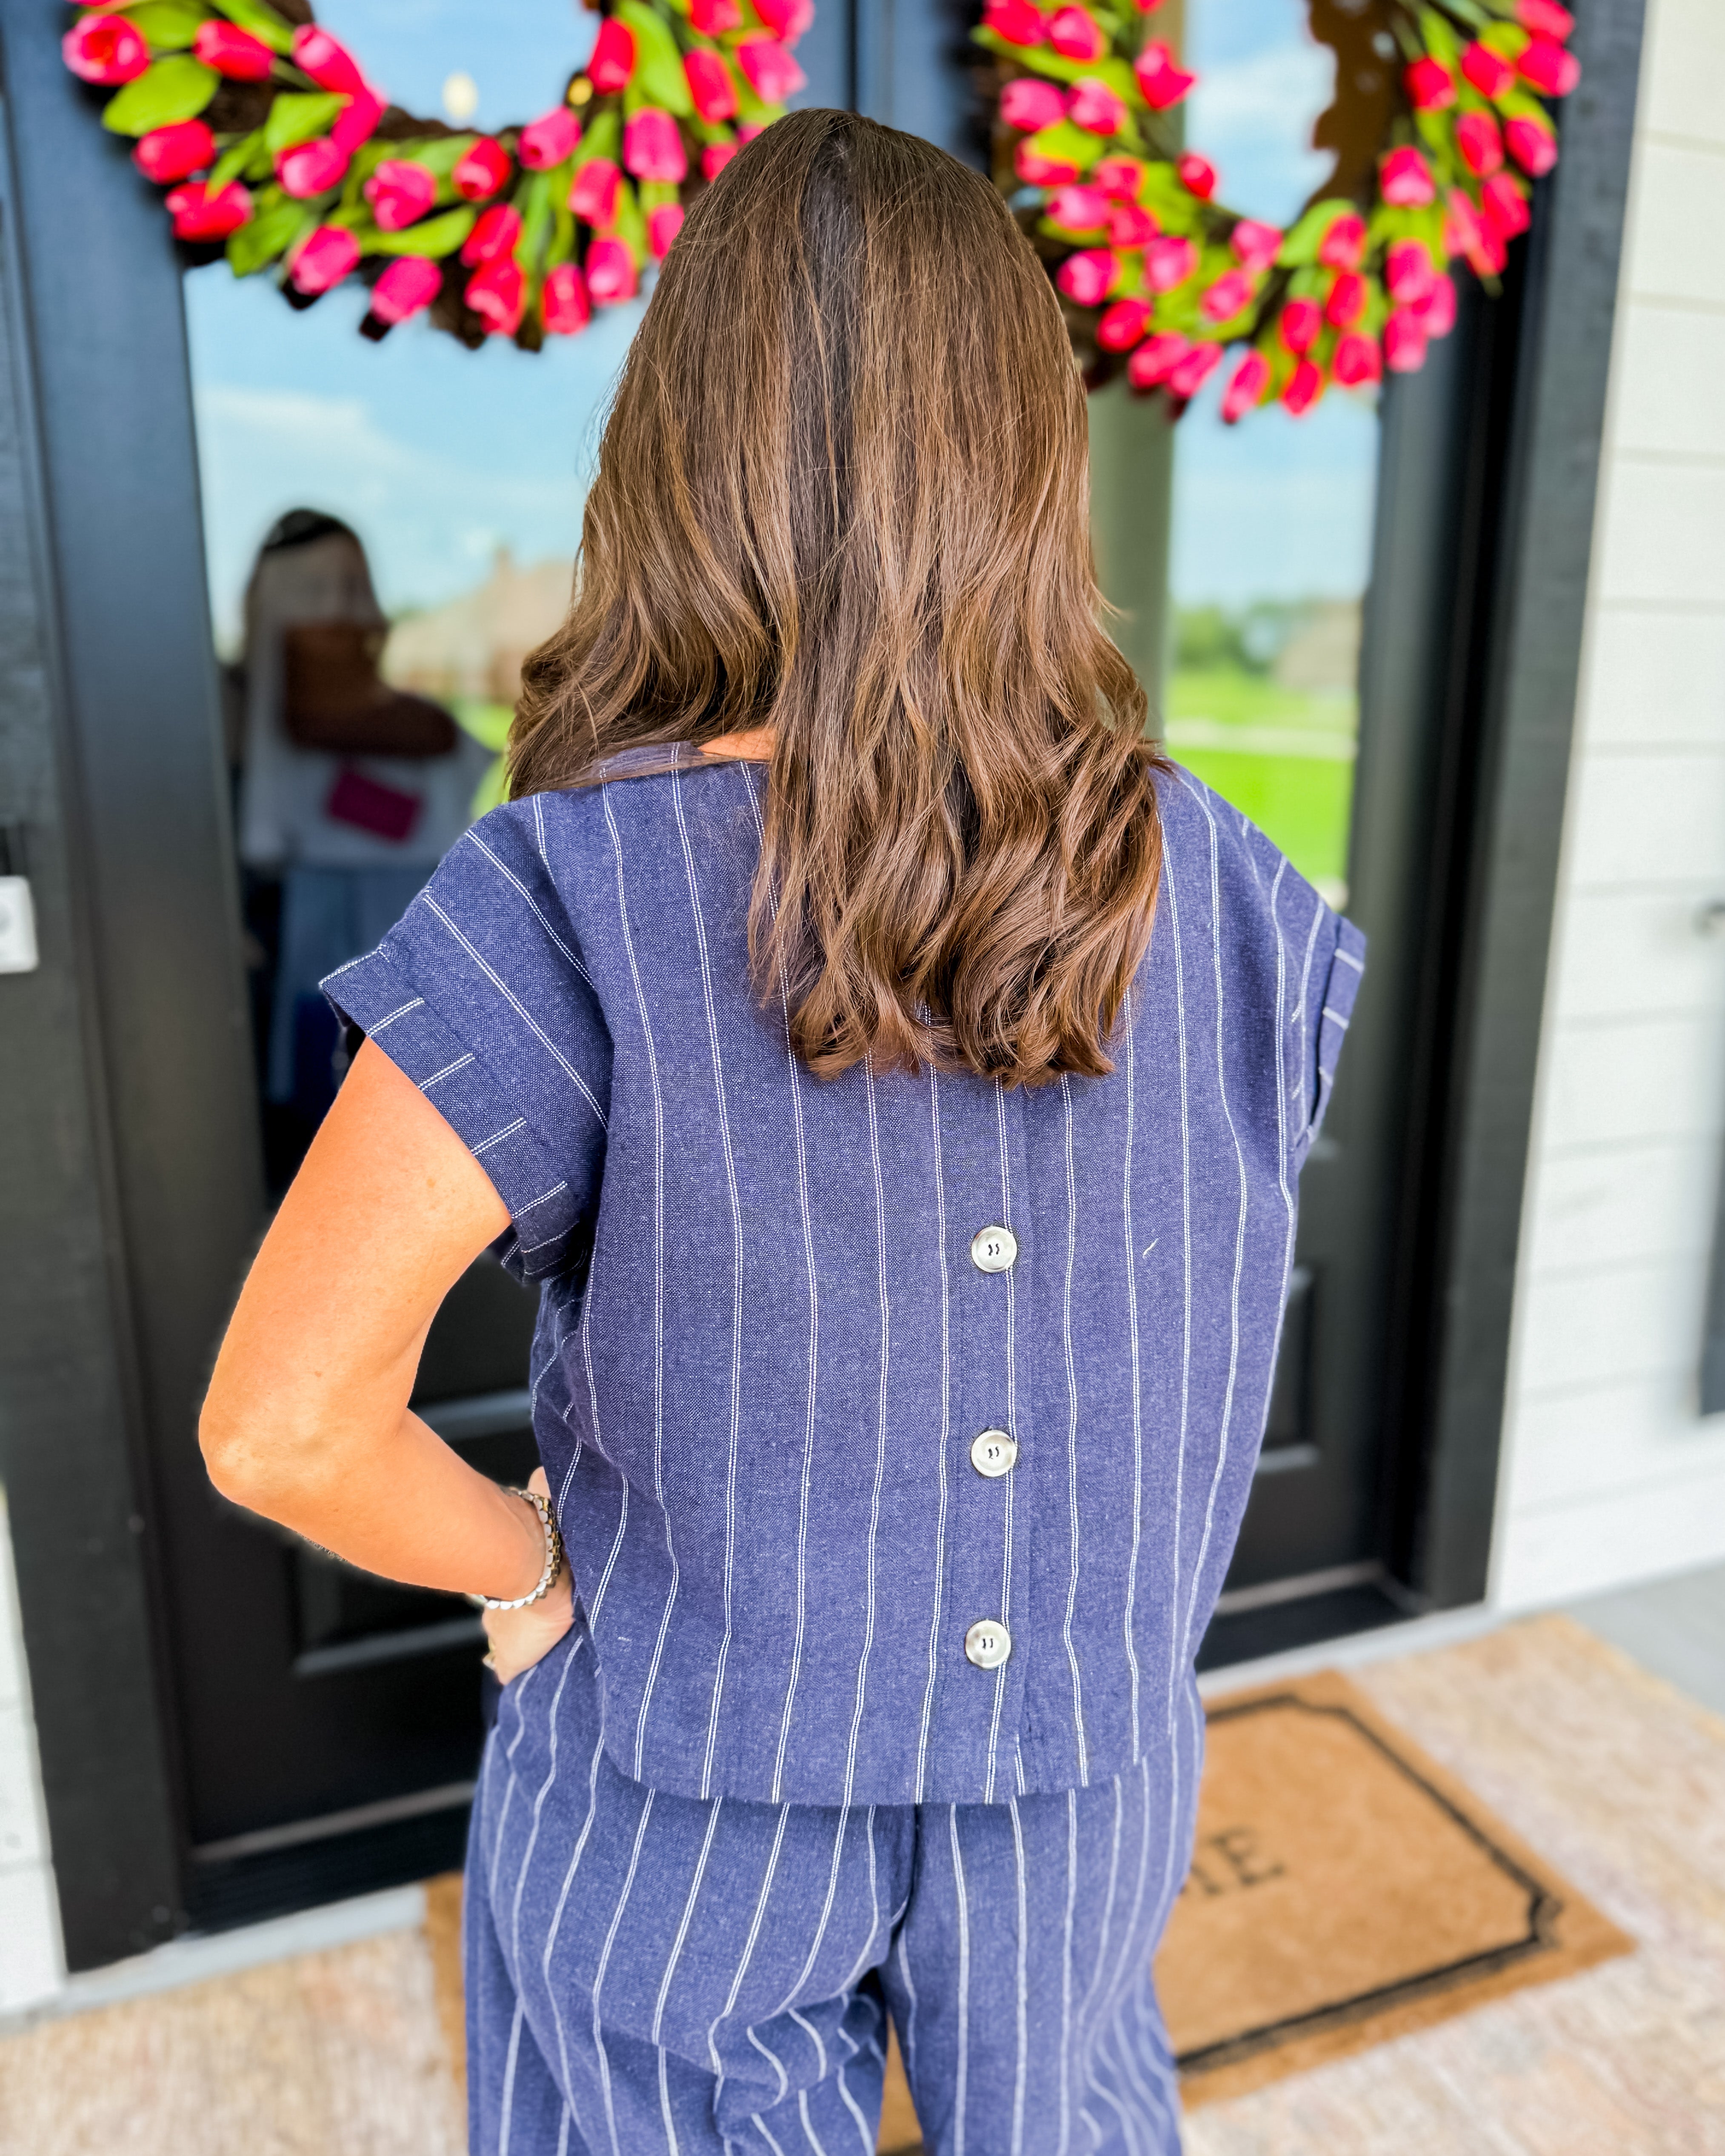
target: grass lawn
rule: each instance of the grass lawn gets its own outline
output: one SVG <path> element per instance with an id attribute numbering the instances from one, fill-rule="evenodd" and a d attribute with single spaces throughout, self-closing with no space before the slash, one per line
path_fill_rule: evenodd
<path id="1" fill-rule="evenodd" d="M 1302 874 L 1332 894 L 1345 880 L 1354 770 L 1353 748 L 1357 720 L 1352 699 L 1285 690 L 1267 678 L 1231 670 L 1176 671 L 1168 683 L 1165 718 L 1169 752 L 1266 831 Z M 1276 734 L 1287 736 L 1286 749 L 1277 752 Z M 1230 732 L 1241 736 L 1238 747 L 1228 741 Z"/>

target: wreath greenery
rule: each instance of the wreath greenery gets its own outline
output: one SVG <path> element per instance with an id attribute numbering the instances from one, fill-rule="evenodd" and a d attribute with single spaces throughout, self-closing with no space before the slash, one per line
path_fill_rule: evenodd
<path id="1" fill-rule="evenodd" d="M 1229 422 L 1271 400 L 1297 415 L 1311 410 L 1332 383 L 1356 388 L 1422 365 L 1430 340 L 1447 334 L 1456 313 L 1451 263 L 1463 260 L 1491 290 L 1529 216 L 1529 184 L 1557 162 L 1556 133 L 1543 100 L 1566 95 L 1581 72 L 1567 44 L 1574 18 L 1554 0 L 1308 0 L 1313 31 L 1337 50 L 1336 102 L 1319 122 L 1315 142 L 1337 152 L 1336 169 L 1286 232 L 1230 210 L 1218 198 L 1219 177 L 1209 159 L 1173 141 L 1169 120 L 1194 85 L 1150 20 L 1163 0 L 1064 0 L 1047 13 L 1033 0 L 988 0 L 976 40 L 995 57 L 995 176 L 1050 267 L 1092 387 L 1122 370 L 1134 391 L 1164 393 L 1177 414 L 1234 347 L 1241 347 L 1222 396 Z"/>
<path id="2" fill-rule="evenodd" d="M 135 141 L 134 162 L 162 187 L 177 238 L 244 275 L 272 270 L 289 300 L 304 305 L 353 275 L 370 287 L 365 331 L 375 337 L 419 312 L 473 346 L 499 335 L 536 350 L 547 335 L 578 333 L 594 310 L 634 296 L 644 269 L 666 253 L 681 223 L 686 201 L 748 139 L 779 116 L 803 78 L 790 49 L 814 18 L 809 0 L 602 0 L 597 43 L 559 104 L 535 121 L 485 136 L 416 118 L 389 105 L 346 46 L 316 23 L 308 0 L 108 0 L 80 8 L 62 46 L 68 67 L 85 82 L 110 90 L 102 122 Z"/>

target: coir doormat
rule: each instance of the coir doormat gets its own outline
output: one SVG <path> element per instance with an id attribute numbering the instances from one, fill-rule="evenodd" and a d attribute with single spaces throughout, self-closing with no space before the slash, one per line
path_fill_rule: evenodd
<path id="1" fill-rule="evenodd" d="M 1453 2015 L 1522 1986 L 1551 1981 L 1631 1949 L 1632 1942 L 1370 1704 L 1343 1676 L 1327 1672 L 1210 1702 L 1194 1862 L 1157 1960 L 1158 1984 L 1189 2107 L 1239 2093 Z"/>

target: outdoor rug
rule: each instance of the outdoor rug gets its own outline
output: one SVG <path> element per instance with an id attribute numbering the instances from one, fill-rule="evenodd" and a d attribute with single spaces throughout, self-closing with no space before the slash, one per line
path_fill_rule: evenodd
<path id="1" fill-rule="evenodd" d="M 1464 1645 L 1371 1665 L 1345 1686 L 1305 1681 L 1255 1695 L 1305 1702 L 1271 1711 L 1242 1697 L 1214 1702 L 1199 1866 L 1170 1935 L 1162 1976 L 1171 2025 L 1189 2061 L 1190 2156 L 1725 2156 L 1725 1725 L 1568 1620 L 1548 1617 L 1512 1625 Z M 463 2148 L 454 1886 L 433 1882 L 419 1925 L 95 2010 L 48 2012 L 0 2035 L 0 2156 L 458 2156 Z M 1410 1823 L 1374 1837 L 1348 1810 L 1353 1759 L 1383 1742 L 1394 1755 L 1369 1774 Z M 1255 1722 L 1287 1746 L 1299 1716 L 1337 1749 L 1327 1774 L 1310 1731 L 1284 1763 L 1255 1768 L 1235 1739 Z M 1317 1855 L 1340 1847 L 1349 1894 L 1327 1897 L 1311 1885 Z M 1277 1897 L 1310 1933 L 1297 1957 L 1272 1950 Z M 1312 1990 L 1307 1964 L 1321 1943 L 1353 1987 Z M 909 2142 L 915 2123 L 903 2112 L 882 2148 Z M 1437 1844 L 1425 1839 L 1431 1811 L 1449 1824 Z"/>

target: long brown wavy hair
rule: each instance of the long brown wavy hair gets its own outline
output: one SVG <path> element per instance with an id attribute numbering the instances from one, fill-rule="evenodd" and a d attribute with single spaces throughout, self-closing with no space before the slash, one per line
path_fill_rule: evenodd
<path id="1" fill-rule="evenodd" d="M 661 748 L 660 768 L 722 735 L 771 726 L 764 834 L 748 923 L 752 962 L 762 998 L 786 997 L 795 1050 L 815 1073 L 933 1065 L 1029 1085 L 1111 1069 L 1106 1047 L 1152 929 L 1163 855 L 1144 693 L 1104 630 L 1088 537 L 1086 400 L 1048 278 L 994 189 L 931 143 L 840 110 L 802 110 L 773 124 L 698 197 L 666 261 L 622 374 L 586 506 L 578 588 L 565 624 L 528 659 L 509 752 L 514 795 L 590 784 L 621 751 Z"/>

